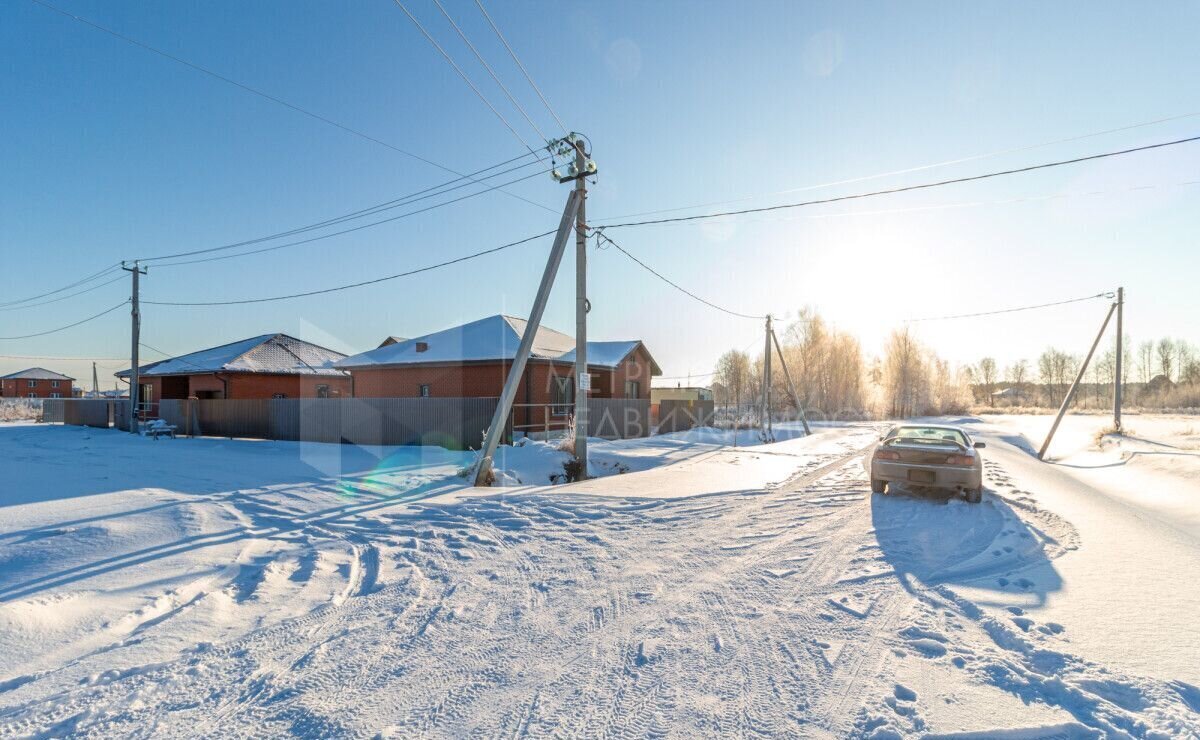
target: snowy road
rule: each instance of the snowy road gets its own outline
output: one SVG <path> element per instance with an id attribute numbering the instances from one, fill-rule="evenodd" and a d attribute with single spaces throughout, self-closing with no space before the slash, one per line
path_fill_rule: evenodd
<path id="1" fill-rule="evenodd" d="M 18 506 L 0 531 L 0 611 L 0 735 L 169 736 L 678 736 L 903 737 L 975 732 L 967 737 L 1195 736 L 1200 724 L 1200 692 L 1183 672 L 1196 646 L 1157 640 L 1174 662 L 1138 661 L 1104 645 L 1103 615 L 1088 623 L 1094 604 L 1134 604 L 1137 597 L 1103 589 L 1092 569 L 1114 563 L 1092 539 L 1092 516 L 1072 496 L 1103 502 L 1103 495 L 1059 470 L 1031 463 L 1004 431 L 988 431 L 987 498 L 981 506 L 908 495 L 870 496 L 860 451 L 876 434 L 870 426 L 851 426 L 765 447 L 707 451 L 683 463 L 578 485 L 503 493 L 459 492 L 446 478 L 452 459 L 318 484 L 290 479 L 286 467 L 267 477 L 280 483 L 230 490 L 237 472 L 197 468 L 211 483 L 146 494 L 100 493 L 86 515 L 67 516 L 60 500 Z M 1164 544 L 1181 558 L 1176 609 L 1195 593 L 1197 542 L 1182 539 Z M 1144 555 L 1115 577 L 1128 590 L 1157 572 Z M 155 454 L 209 454 L 186 443 L 147 448 Z M 1155 536 L 1154 524 L 1136 519 L 1124 536 Z M 1137 634 L 1141 626 L 1122 622 L 1109 635 Z"/>

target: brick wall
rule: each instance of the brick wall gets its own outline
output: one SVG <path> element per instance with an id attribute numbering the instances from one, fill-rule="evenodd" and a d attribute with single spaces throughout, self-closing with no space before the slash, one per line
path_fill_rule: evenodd
<path id="1" fill-rule="evenodd" d="M 329 385 L 329 398 L 351 397 L 351 381 L 349 377 L 278 375 L 250 373 L 233 373 L 217 375 L 211 373 L 186 376 L 146 378 L 143 384 L 152 386 L 153 401 L 158 401 L 167 398 L 185 398 L 190 395 L 199 397 L 201 393 L 218 393 L 229 399 L 271 399 L 277 394 L 283 394 L 288 398 L 317 398 L 317 385 Z"/>

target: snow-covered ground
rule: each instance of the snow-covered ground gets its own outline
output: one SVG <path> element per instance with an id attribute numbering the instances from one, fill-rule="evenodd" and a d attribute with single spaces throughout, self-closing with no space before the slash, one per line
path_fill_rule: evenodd
<path id="1" fill-rule="evenodd" d="M 1087 451 L 1064 438 L 1049 466 L 1030 457 L 1024 431 L 1040 417 L 990 418 L 969 423 L 986 442 L 988 496 L 981 505 L 907 494 L 870 496 L 861 455 L 881 425 L 822 426 L 815 435 L 761 446 L 713 431 L 592 445 L 594 472 L 625 473 L 563 486 L 544 485 L 563 457 L 548 444 L 516 448 L 498 461 L 512 486 L 470 490 L 456 474 L 471 456 L 432 448 L 386 448 L 205 439 L 152 441 L 117 432 L 55 426 L 0 425 L 0 736 L 515 736 L 627 736 L 994 737 L 1195 736 L 1200 729 L 1200 640 L 1196 630 L 1200 542 L 1187 520 L 1200 500 L 1196 479 L 1166 463 L 1157 494 L 1132 494 L 1105 475 L 1149 456 Z M 1155 443 L 1187 449 L 1185 428 L 1155 438 L 1147 417 L 1129 417 L 1126 425 Z M 1077 462 L 1094 454 L 1124 462 L 1105 468 Z"/>

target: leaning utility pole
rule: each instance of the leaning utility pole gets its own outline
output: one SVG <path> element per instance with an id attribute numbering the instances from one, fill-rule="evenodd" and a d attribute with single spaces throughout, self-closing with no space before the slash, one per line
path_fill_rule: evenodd
<path id="1" fill-rule="evenodd" d="M 763 442 L 772 442 L 773 434 L 770 417 L 771 365 L 772 343 L 773 328 L 771 316 L 767 314 L 765 329 L 765 345 L 763 370 L 762 409 L 760 423 L 760 435 Z"/>
<path id="2" fill-rule="evenodd" d="M 1070 387 L 1063 401 L 1056 418 L 1049 432 L 1038 453 L 1038 460 L 1043 459 L 1062 419 L 1070 405 L 1081 382 L 1097 347 L 1100 342 L 1118 304 L 1114 302 L 1111 306 L 1099 331 L 1081 366 L 1073 383 Z"/>
<path id="3" fill-rule="evenodd" d="M 570 192 L 556 235 L 533 305 L 484 442 L 474 476 L 474 486 L 488 485 L 494 456 L 524 372 L 559 265 L 562 259 L 568 237 L 575 223 L 581 199 L 580 193 L 577 189 Z"/>
<path id="4" fill-rule="evenodd" d="M 1114 393 L 1114 429 L 1117 433 L 1121 432 L 1122 418 L 1121 420 L 1123 396 L 1123 310 L 1124 298 L 1123 287 L 1119 287 L 1117 291 L 1116 307 L 1116 347 Z"/>
<path id="5" fill-rule="evenodd" d="M 576 221 L 576 335 L 574 421 L 574 453 L 579 466 L 578 479 L 586 479 L 588 470 L 587 437 L 589 429 L 588 408 L 588 398 L 591 385 L 587 362 L 587 315 L 590 307 L 587 297 L 586 179 L 587 163 L 582 139 L 575 139 L 574 144 L 574 172 L 578 174 L 575 184 L 578 204 Z"/>
<path id="6" fill-rule="evenodd" d="M 793 404 L 798 413 L 806 435 L 810 435 L 811 431 L 802 405 L 799 397 L 797 394 L 779 342 L 776 334 L 772 329 L 770 335 L 774 343 L 775 349 L 779 356 L 780 362 Z"/>
<path id="7" fill-rule="evenodd" d="M 134 261 L 132 267 L 127 267 L 122 261 L 122 269 L 131 273 L 132 278 L 131 311 L 132 326 L 131 335 L 131 361 L 129 403 L 129 420 L 130 432 L 134 434 L 139 433 L 137 420 L 138 416 L 137 408 L 140 387 L 139 362 L 140 327 L 139 284 L 140 275 L 146 274 L 146 268 L 140 268 L 138 262 Z"/>

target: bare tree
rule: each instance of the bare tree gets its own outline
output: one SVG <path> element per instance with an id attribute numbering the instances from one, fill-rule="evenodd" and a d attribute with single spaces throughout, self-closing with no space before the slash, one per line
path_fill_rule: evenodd
<path id="1" fill-rule="evenodd" d="M 1158 342 L 1157 349 L 1157 357 L 1159 372 L 1169 380 L 1173 380 L 1172 375 L 1175 368 L 1175 361 L 1177 349 L 1175 344 L 1171 339 L 1163 338 Z"/>
<path id="2" fill-rule="evenodd" d="M 991 403 L 996 384 L 998 371 L 995 359 L 990 357 L 985 357 L 978 362 L 977 371 L 977 381 L 980 385 L 983 392 L 985 402 L 989 404 Z"/>
<path id="3" fill-rule="evenodd" d="M 1023 387 L 1028 377 L 1029 370 L 1027 361 L 1024 359 L 1020 359 L 1008 367 L 1006 374 L 1007 380 L 1011 385 L 1014 390 L 1017 404 L 1020 404 Z"/>
<path id="4" fill-rule="evenodd" d="M 721 355 L 717 362 L 714 375 L 714 384 L 720 384 L 725 390 L 726 397 L 724 401 L 726 406 L 732 401 L 735 407 L 740 405 L 743 398 L 749 398 L 749 393 L 751 381 L 751 362 L 749 357 L 746 353 L 736 350 L 731 350 Z"/>
<path id="5" fill-rule="evenodd" d="M 1149 384 L 1153 377 L 1154 373 L 1154 343 L 1149 341 L 1144 341 L 1138 345 L 1138 362 L 1141 378 L 1143 384 Z"/>

